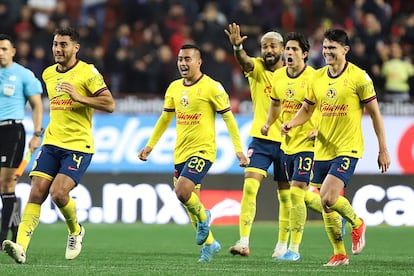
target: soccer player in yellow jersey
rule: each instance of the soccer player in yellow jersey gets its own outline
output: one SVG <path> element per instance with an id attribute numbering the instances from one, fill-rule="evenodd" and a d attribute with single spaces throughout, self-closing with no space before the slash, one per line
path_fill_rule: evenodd
<path id="1" fill-rule="evenodd" d="M 282 162 L 283 153 L 280 147 L 282 139 L 278 127 L 272 128 L 267 136 L 263 135 L 260 130 L 267 118 L 267 113 L 270 103 L 270 95 L 274 71 L 283 66 L 282 56 L 284 47 L 282 36 L 276 32 L 269 32 L 263 35 L 261 39 L 261 57 L 250 57 L 243 49 L 242 44 L 247 38 L 247 36 L 241 36 L 239 24 L 232 23 L 225 32 L 228 36 L 230 42 L 233 46 L 235 56 L 249 82 L 252 102 L 254 110 L 252 126 L 250 132 L 252 139 L 248 149 L 248 156 L 250 159 L 250 164 L 245 170 L 239 227 L 240 238 L 234 246 L 230 247 L 230 252 L 234 255 L 248 256 L 250 254 L 249 241 L 251 230 L 256 214 L 256 199 L 260 184 L 263 178 L 267 177 L 267 170 L 273 164 L 274 179 L 278 185 L 279 213 L 279 224 L 278 241 L 273 252 L 272 257 L 282 256 L 286 252 L 289 235 L 289 212 L 290 208 L 289 185 Z M 277 123 L 279 127 L 281 123 L 279 119 Z"/>
<path id="2" fill-rule="evenodd" d="M 288 251 L 283 255 L 275 258 L 275 260 L 292 261 L 300 261 L 299 247 L 302 239 L 307 213 L 306 205 L 319 213 L 323 212 L 320 200 L 320 196 L 316 193 L 309 191 L 308 187 L 314 155 L 314 141 L 316 130 L 315 115 L 309 121 L 291 131 L 289 135 L 285 135 L 282 144 L 282 149 L 285 154 L 285 161 L 286 173 L 291 184 L 290 193 L 290 197 L 292 206 L 290 212 L 290 242 Z M 290 121 L 301 107 L 303 102 L 308 85 L 310 77 L 315 70 L 306 64 L 310 47 L 308 40 L 301 33 L 291 32 L 284 37 L 285 45 L 284 53 L 287 66 L 276 70 L 273 77 L 274 79 L 272 87 L 271 102 L 266 122 L 262 129 L 262 134 L 267 135 L 270 129 L 275 128 L 280 131 L 280 126 L 274 126 L 273 124 L 279 116 L 283 122 Z"/>
<path id="3" fill-rule="evenodd" d="M 42 76 L 45 83 L 50 103 L 50 121 L 45 131 L 44 139 L 39 153 L 37 156 L 30 174 L 32 186 L 27 204 L 24 209 L 21 222 L 19 226 L 16 243 L 9 240 L 3 241 L 3 250 L 18 263 L 26 263 L 26 254 L 32 235 L 39 223 L 41 205 L 50 193 L 52 200 L 65 218 L 68 230 L 67 246 L 65 255 L 65 259 L 74 259 L 80 254 L 85 230 L 77 221 L 75 201 L 68 193 L 76 187 L 90 163 L 94 150 L 92 131 L 92 116 L 95 109 L 108 112 L 113 112 L 116 104 L 101 75 L 95 67 L 77 59 L 76 55 L 80 49 L 79 40 L 79 34 L 73 28 L 58 28 L 54 33 L 52 51 L 56 64 L 45 69 Z"/>
<path id="4" fill-rule="evenodd" d="M 347 185 L 354 172 L 358 159 L 362 157 L 364 146 L 361 122 L 364 109 L 370 114 L 379 145 L 378 163 L 379 169 L 383 173 L 389 169 L 390 159 L 387 148 L 384 127 L 372 81 L 365 71 L 346 60 L 346 55 L 350 49 L 348 36 L 345 31 L 337 28 L 325 31 L 322 52 L 327 65 L 317 71 L 312 75 L 307 93 L 302 107 L 291 121 L 282 124 L 281 129 L 283 133 L 288 134 L 290 130 L 302 125 L 310 119 L 315 109 L 319 111 L 321 117 L 318 126 L 318 135 L 316 139 L 312 183 L 321 184 L 320 195 L 323 208 L 323 217 L 327 234 L 335 252 L 325 266 L 334 266 L 349 265 L 349 259 L 344 244 L 341 228 L 341 216 L 351 224 L 352 250 L 353 254 L 361 253 L 365 245 L 365 234 L 366 226 L 362 218 L 358 217 L 347 199 L 340 195 L 341 190 Z"/>
<path id="5" fill-rule="evenodd" d="M 232 113 L 228 95 L 221 84 L 202 73 L 200 67 L 202 63 L 201 54 L 198 46 L 187 44 L 182 46 L 178 54 L 177 66 L 182 78 L 172 82 L 167 89 L 164 100 L 164 109 L 155 126 L 152 135 L 144 148 L 139 152 L 138 157 L 145 162 L 148 156 L 175 116 L 176 120 L 176 144 L 174 150 L 175 173 L 174 178 L 175 192 L 177 197 L 187 210 L 193 226 L 196 230 L 196 244 L 203 245 L 199 262 L 210 262 L 214 254 L 221 250 L 221 245 L 214 238 L 210 228 L 210 212 L 204 208 L 199 197 L 201 182 L 216 158 L 216 140 L 215 123 L 216 113 L 221 115 L 226 124 L 235 149 L 236 154 L 241 166 L 247 166 L 248 158 L 244 155 L 239 134 L 237 123 Z"/>

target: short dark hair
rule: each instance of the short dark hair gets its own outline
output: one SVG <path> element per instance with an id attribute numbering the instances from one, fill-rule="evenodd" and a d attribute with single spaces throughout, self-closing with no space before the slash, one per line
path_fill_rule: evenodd
<path id="1" fill-rule="evenodd" d="M 15 47 L 14 42 L 11 36 L 10 36 L 6 34 L 0 34 L 0 41 L 3 40 L 7 40 L 11 43 L 12 47 Z"/>
<path id="2" fill-rule="evenodd" d="M 197 46 L 193 44 L 185 44 L 181 46 L 180 50 L 189 49 L 193 49 L 197 51 L 199 54 L 201 58 L 201 49 Z"/>
<path id="3" fill-rule="evenodd" d="M 54 36 L 56 35 L 65 36 L 69 36 L 71 40 L 77 43 L 79 43 L 80 39 L 80 35 L 79 34 L 74 28 L 70 27 L 62 27 L 64 28 L 59 28 L 55 30 L 53 34 Z"/>
<path id="4" fill-rule="evenodd" d="M 340 44 L 344 46 L 349 46 L 350 44 L 349 39 L 347 34 L 344 30 L 340 29 L 329 29 L 324 33 L 324 37 L 329 40 L 332 41 L 338 42 Z"/>
<path id="5" fill-rule="evenodd" d="M 287 43 L 289 40 L 294 40 L 298 42 L 300 47 L 303 52 L 308 52 L 309 54 L 310 46 L 308 39 L 301 33 L 295 32 L 290 32 L 286 34 L 284 39 L 284 43 L 285 47 Z M 308 60 L 308 56 L 306 56 L 304 60 L 305 62 Z"/>

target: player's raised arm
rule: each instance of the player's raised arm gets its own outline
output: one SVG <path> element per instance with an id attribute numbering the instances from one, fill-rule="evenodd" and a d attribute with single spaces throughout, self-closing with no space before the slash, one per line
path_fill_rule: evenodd
<path id="1" fill-rule="evenodd" d="M 240 26 L 235 23 L 231 23 L 233 24 L 229 24 L 229 28 L 228 30 L 224 30 L 228 37 L 230 42 L 233 46 L 234 51 L 234 55 L 236 58 L 243 71 L 244 72 L 248 72 L 252 71 L 254 67 L 254 63 L 252 59 L 246 52 L 243 48 L 243 44 L 242 43 L 249 37 L 245 36 L 241 36 L 240 27 Z"/>

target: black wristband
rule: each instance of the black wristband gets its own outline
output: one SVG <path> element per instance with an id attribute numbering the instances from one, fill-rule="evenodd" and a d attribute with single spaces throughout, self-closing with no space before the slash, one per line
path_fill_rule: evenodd
<path id="1" fill-rule="evenodd" d="M 42 137 L 44 132 L 43 128 L 39 131 L 36 131 L 32 134 L 37 137 Z"/>

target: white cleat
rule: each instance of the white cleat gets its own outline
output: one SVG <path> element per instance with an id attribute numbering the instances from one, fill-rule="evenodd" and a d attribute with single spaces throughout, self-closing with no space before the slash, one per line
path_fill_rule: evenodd
<path id="1" fill-rule="evenodd" d="M 65 254 L 65 258 L 69 260 L 75 259 L 81 252 L 82 246 L 82 241 L 85 234 L 85 229 L 82 225 L 81 228 L 81 232 L 77 235 L 70 234 L 68 235 L 66 252 Z"/>
<path id="2" fill-rule="evenodd" d="M 272 255 L 272 258 L 276 258 L 284 256 L 287 251 L 287 245 L 286 243 L 284 244 L 277 243 L 277 244 Z"/>
<path id="3" fill-rule="evenodd" d="M 3 250 L 12 258 L 16 261 L 14 262 L 21 264 L 25 263 L 26 259 L 25 251 L 21 245 L 13 242 L 9 240 L 5 240 L 4 242 L 3 240 L 2 246 Z"/>

